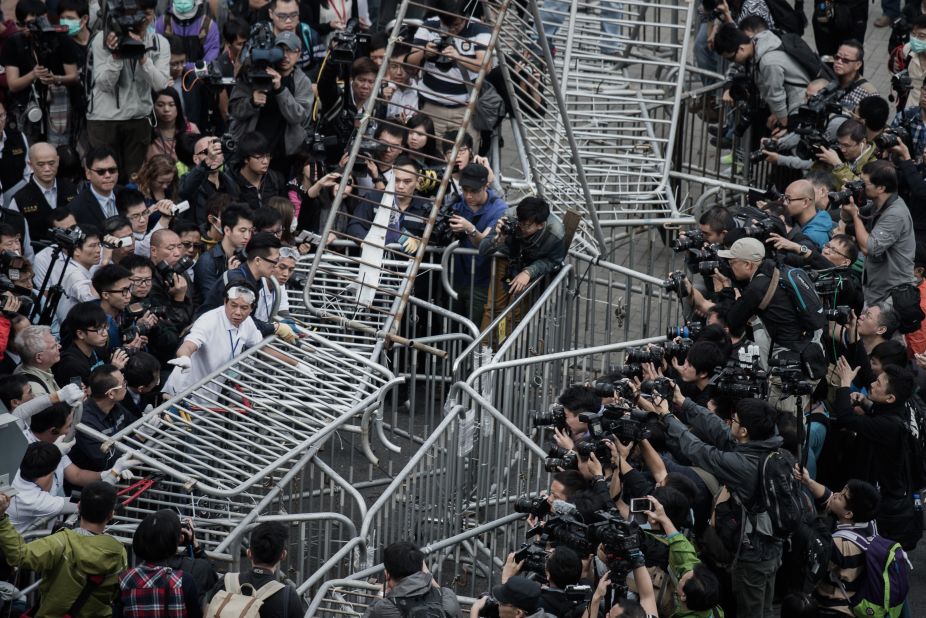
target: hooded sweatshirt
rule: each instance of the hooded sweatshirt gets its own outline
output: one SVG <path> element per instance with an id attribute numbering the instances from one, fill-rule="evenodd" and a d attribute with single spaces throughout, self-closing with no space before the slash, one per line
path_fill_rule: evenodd
<path id="1" fill-rule="evenodd" d="M 781 48 L 781 39 L 770 31 L 764 31 L 755 35 L 754 40 L 755 49 L 754 60 L 758 75 L 755 79 L 761 100 L 767 104 L 772 114 L 782 120 L 804 103 L 806 88 L 810 80 L 804 69 Z"/>
<path id="2" fill-rule="evenodd" d="M 394 588 L 386 594 L 385 598 L 378 600 L 370 605 L 363 618 L 400 618 L 404 615 L 392 599 L 398 598 L 417 597 L 425 595 L 434 584 L 432 574 L 425 572 L 419 572 L 402 578 Z M 442 599 L 443 612 L 447 616 L 459 616 L 461 612 L 455 593 L 448 588 L 440 588 Z"/>
<path id="3" fill-rule="evenodd" d="M 42 579 L 39 589 L 42 602 L 34 618 L 59 618 L 66 614 L 85 586 L 87 575 L 101 575 L 105 577 L 101 585 L 94 590 L 77 615 L 83 617 L 108 617 L 112 615 L 111 604 L 116 597 L 119 589 L 118 576 L 127 566 L 126 552 L 121 544 L 113 537 L 105 534 L 97 535 L 81 530 L 63 529 L 47 537 L 39 539 L 27 544 L 13 527 L 9 517 L 3 516 L 0 520 L 0 545 L 10 565 L 24 567 L 41 573 Z"/>

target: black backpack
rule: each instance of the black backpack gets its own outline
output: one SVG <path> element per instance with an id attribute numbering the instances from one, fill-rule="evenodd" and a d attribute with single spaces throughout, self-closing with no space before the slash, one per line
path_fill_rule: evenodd
<path id="1" fill-rule="evenodd" d="M 801 489 L 793 474 L 795 461 L 788 452 L 778 449 L 770 452 L 759 461 L 758 472 L 758 487 L 752 504 L 749 510 L 754 513 L 766 512 L 770 519 L 773 533 L 776 538 L 787 539 L 795 532 L 806 511 L 801 500 Z"/>
<path id="2" fill-rule="evenodd" d="M 796 0 L 793 6 L 786 0 L 766 0 L 769 11 L 775 23 L 776 29 L 782 32 L 801 36 L 806 28 L 807 23 L 807 19 L 804 13 L 803 4 L 803 0 Z"/>
<path id="3" fill-rule="evenodd" d="M 926 406 L 918 391 L 907 401 L 905 410 L 904 421 L 905 436 L 907 451 L 910 463 L 910 488 L 915 491 L 926 486 Z"/>
<path id="4" fill-rule="evenodd" d="M 404 618 L 447 618 L 443 608 L 441 589 L 431 586 L 427 592 L 421 595 L 414 596 L 392 597 L 391 600 Z"/>
<path id="5" fill-rule="evenodd" d="M 814 51 L 800 35 L 789 32 L 784 32 L 779 35 L 782 44 L 778 49 L 784 52 L 802 68 L 810 80 L 819 79 L 831 80 L 836 78 L 832 68 L 821 60 L 819 55 Z"/>
<path id="6" fill-rule="evenodd" d="M 892 307 L 900 319 L 899 331 L 904 334 L 912 333 L 920 329 L 922 322 L 926 317 L 921 307 L 921 298 L 919 288 L 911 284 L 902 284 L 892 288 L 890 292 Z"/>
<path id="7" fill-rule="evenodd" d="M 782 558 L 782 567 L 778 574 L 783 577 L 786 589 L 804 593 L 811 593 L 829 572 L 829 563 L 832 550 L 832 526 L 829 518 L 817 514 L 812 498 L 804 491 L 800 496 L 803 512 L 800 522 L 786 545 Z"/>
<path id="8" fill-rule="evenodd" d="M 824 329 L 827 323 L 822 302 L 812 280 L 805 270 L 783 264 L 778 266 L 779 274 L 779 286 L 783 287 L 788 294 L 797 313 L 802 330 L 805 334 L 810 335 L 819 330 Z"/>

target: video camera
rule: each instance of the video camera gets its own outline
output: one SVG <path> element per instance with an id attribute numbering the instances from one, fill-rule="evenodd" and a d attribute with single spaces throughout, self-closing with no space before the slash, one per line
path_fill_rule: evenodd
<path id="1" fill-rule="evenodd" d="M 357 56 L 358 47 L 368 45 L 370 39 L 369 35 L 361 32 L 358 19 L 352 18 L 347 23 L 346 27 L 342 30 L 335 33 L 332 37 L 328 60 L 336 65 L 351 65 Z"/>
<path id="2" fill-rule="evenodd" d="M 768 363 L 771 375 L 779 378 L 781 382 L 781 389 L 783 394 L 789 396 L 794 395 L 798 396 L 809 395 L 813 393 L 815 386 L 813 382 L 806 380 L 799 354 L 795 353 L 792 355 L 783 355 L 776 358 L 769 359 Z"/>
<path id="3" fill-rule="evenodd" d="M 245 58 L 245 62 L 247 66 L 247 79 L 253 89 L 258 92 L 269 92 L 273 87 L 273 77 L 268 73 L 268 69 L 277 65 L 283 58 L 283 50 L 275 45 L 275 37 L 270 22 L 257 22 L 251 27 L 246 47 L 248 52 Z"/>
<path id="4" fill-rule="evenodd" d="M 220 88 L 229 88 L 234 86 L 235 82 L 235 77 L 224 77 L 214 64 L 203 60 L 195 63 L 192 70 L 195 78 L 204 82 L 210 86 Z"/>
<path id="5" fill-rule="evenodd" d="M 68 252 L 72 251 L 85 240 L 86 236 L 79 227 L 75 226 L 71 228 L 59 228 L 55 227 L 48 230 L 52 237 L 53 242 Z"/>
<path id="6" fill-rule="evenodd" d="M 66 27 L 51 24 L 47 16 L 43 15 L 38 17 L 33 21 L 25 22 L 32 41 L 32 46 L 35 53 L 37 63 L 47 67 L 57 53 L 61 43 L 61 38 L 67 31 Z"/>
<path id="7" fill-rule="evenodd" d="M 858 280 L 858 275 L 849 267 L 838 267 L 829 269 L 813 271 L 808 271 L 818 295 L 825 306 L 830 309 L 837 307 L 846 294 L 850 294 L 851 283 Z"/>
<path id="8" fill-rule="evenodd" d="M 15 285 L 6 275 L 0 274 L 0 297 L 2 297 L 2 301 L 5 305 L 8 296 L 17 296 L 20 302 L 20 306 L 17 313 L 28 318 L 33 309 L 34 302 L 31 296 L 19 293 L 20 292 L 28 291 Z"/>
<path id="9" fill-rule="evenodd" d="M 146 49 L 144 42 L 131 38 L 130 34 L 142 35 L 141 30 L 146 21 L 146 17 L 137 0 L 106 0 L 103 6 L 103 14 L 102 19 L 104 26 L 104 38 L 111 32 L 117 35 L 118 42 L 116 51 L 121 57 L 131 59 L 139 58 L 145 53 Z"/>

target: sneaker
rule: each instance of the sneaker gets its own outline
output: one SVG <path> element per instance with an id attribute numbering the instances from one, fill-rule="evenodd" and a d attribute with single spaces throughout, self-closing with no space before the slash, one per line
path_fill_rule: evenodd
<path id="1" fill-rule="evenodd" d="M 733 155 L 731 151 L 727 153 L 722 155 L 720 161 L 722 165 L 727 166 L 732 166 L 733 160 Z"/>
<path id="2" fill-rule="evenodd" d="M 881 16 L 877 18 L 874 22 L 874 26 L 878 28 L 888 27 L 893 21 L 889 16 L 885 15 L 881 15 Z"/>

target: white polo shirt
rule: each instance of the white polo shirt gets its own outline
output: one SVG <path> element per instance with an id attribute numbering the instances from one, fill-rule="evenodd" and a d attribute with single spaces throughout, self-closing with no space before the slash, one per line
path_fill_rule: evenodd
<path id="1" fill-rule="evenodd" d="M 198 382 L 244 351 L 260 342 L 263 338 L 250 316 L 236 329 L 227 318 L 224 304 L 205 313 L 193 323 L 190 331 L 183 341 L 193 341 L 199 348 L 192 354 L 190 370 L 186 372 L 174 371 L 165 385 L 165 391 L 172 394 L 177 393 Z"/>

